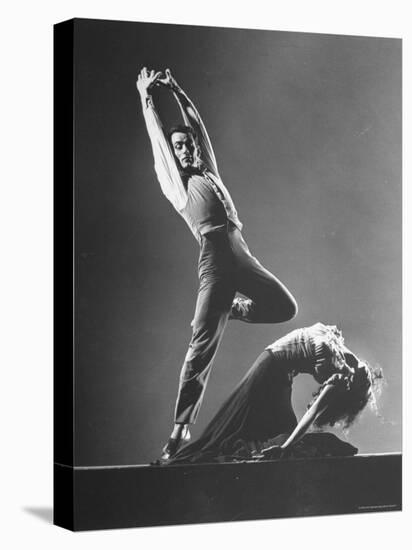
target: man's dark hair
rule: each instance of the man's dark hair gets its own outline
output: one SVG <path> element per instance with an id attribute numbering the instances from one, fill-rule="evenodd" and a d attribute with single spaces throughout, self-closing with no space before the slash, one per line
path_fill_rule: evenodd
<path id="1" fill-rule="evenodd" d="M 198 140 L 196 132 L 194 131 L 192 127 L 185 125 L 176 125 L 172 127 L 171 127 L 167 135 L 168 140 L 172 145 L 171 138 L 172 134 L 177 133 L 183 133 L 189 135 L 191 135 L 197 147 L 198 145 Z"/>
<path id="2" fill-rule="evenodd" d="M 179 171 L 183 175 L 187 176 L 192 173 L 202 169 L 203 163 L 201 157 L 201 150 L 199 144 L 198 137 L 196 133 L 191 126 L 184 125 L 176 125 L 171 128 L 167 134 L 167 138 L 173 150 L 173 145 L 171 137 L 174 133 L 183 133 L 192 136 L 194 142 L 196 153 L 196 166 L 183 170 L 179 163 L 177 163 Z"/>

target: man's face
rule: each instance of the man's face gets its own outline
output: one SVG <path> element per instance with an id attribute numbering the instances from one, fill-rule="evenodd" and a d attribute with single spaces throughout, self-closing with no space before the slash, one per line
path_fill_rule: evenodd
<path id="1" fill-rule="evenodd" d="M 171 140 L 174 153 L 182 168 L 187 170 L 187 169 L 195 167 L 197 158 L 197 150 L 196 145 L 193 138 L 191 134 L 180 132 L 174 132 L 171 136 Z"/>

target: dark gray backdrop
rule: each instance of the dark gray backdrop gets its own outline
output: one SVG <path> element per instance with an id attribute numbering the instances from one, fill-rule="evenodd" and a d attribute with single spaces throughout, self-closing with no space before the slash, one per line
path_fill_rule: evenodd
<path id="1" fill-rule="evenodd" d="M 141 112 L 135 81 L 142 66 L 158 69 L 169 67 L 200 110 L 212 140 L 223 180 L 230 190 L 245 226 L 244 235 L 253 253 L 291 289 L 301 306 L 296 320 L 278 325 L 251 325 L 230 323 L 219 351 L 198 422 L 192 432 L 195 437 L 265 346 L 290 330 L 319 321 L 340 326 L 352 350 L 385 370 L 386 386 L 380 400 L 380 418 L 367 411 L 347 436 L 363 452 L 400 451 L 401 440 L 401 42 L 395 39 L 351 37 L 149 24 L 77 20 L 75 35 L 75 63 L 76 309 L 76 465 L 92 465 L 145 463 L 156 458 L 171 429 L 179 370 L 189 341 L 197 287 L 197 243 L 183 221 L 162 194 L 154 175 L 152 155 Z M 295 383 L 294 405 L 301 415 L 316 385 L 303 375 Z M 178 110 L 165 90 L 154 97 L 167 125 L 179 121 Z"/>

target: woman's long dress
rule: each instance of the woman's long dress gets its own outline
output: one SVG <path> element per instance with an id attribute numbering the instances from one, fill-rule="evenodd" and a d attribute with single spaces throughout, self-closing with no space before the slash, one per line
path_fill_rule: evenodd
<path id="1" fill-rule="evenodd" d="M 253 451 L 258 451 L 270 440 L 281 434 L 290 434 L 298 423 L 291 402 L 292 383 L 294 376 L 300 373 L 311 373 L 319 383 L 323 382 L 345 363 L 342 349 L 343 339 L 337 328 L 317 323 L 313 326 L 295 330 L 272 344 L 261 354 L 225 402 L 197 440 L 183 447 L 172 459 L 171 463 L 220 461 L 251 457 Z"/>

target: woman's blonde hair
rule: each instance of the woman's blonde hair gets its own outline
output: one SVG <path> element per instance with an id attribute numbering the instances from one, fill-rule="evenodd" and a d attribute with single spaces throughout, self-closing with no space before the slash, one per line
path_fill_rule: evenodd
<path id="1" fill-rule="evenodd" d="M 356 365 L 352 362 L 355 356 L 351 356 L 352 361 L 346 374 L 335 374 L 325 381 L 313 395 L 313 402 L 317 397 L 325 386 L 329 384 L 335 386 L 335 391 L 328 406 L 315 420 L 314 425 L 318 427 L 329 425 L 333 426 L 338 423 L 345 429 L 352 425 L 355 419 L 365 407 L 369 403 L 376 413 L 377 400 L 383 375 L 381 368 L 373 368 L 365 362 L 356 360 Z"/>

